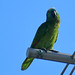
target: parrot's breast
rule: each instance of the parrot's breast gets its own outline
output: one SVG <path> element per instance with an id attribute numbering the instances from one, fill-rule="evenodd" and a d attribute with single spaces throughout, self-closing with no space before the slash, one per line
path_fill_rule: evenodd
<path id="1" fill-rule="evenodd" d="M 48 31 L 47 32 L 38 43 L 35 47 L 38 48 L 42 48 L 49 49 L 47 50 L 53 49 L 54 44 L 56 40 L 58 32 L 54 31 L 50 31 L 52 30 Z"/>

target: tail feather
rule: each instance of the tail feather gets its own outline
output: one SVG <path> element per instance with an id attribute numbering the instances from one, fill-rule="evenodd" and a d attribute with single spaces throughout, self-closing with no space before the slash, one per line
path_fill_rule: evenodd
<path id="1" fill-rule="evenodd" d="M 28 56 L 22 64 L 21 69 L 21 70 L 25 70 L 29 67 L 32 62 L 34 58 L 28 58 Z"/>

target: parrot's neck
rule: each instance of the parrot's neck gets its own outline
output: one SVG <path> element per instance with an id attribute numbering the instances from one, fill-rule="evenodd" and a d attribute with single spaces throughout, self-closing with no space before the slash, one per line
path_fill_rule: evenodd
<path id="1" fill-rule="evenodd" d="M 60 22 L 53 21 L 49 21 L 47 20 L 46 22 L 48 26 L 48 27 L 52 28 L 50 27 L 55 28 L 59 28 Z"/>
<path id="2" fill-rule="evenodd" d="M 54 21 L 46 20 L 46 23 L 51 26 L 57 26 L 58 25 L 59 26 L 60 25 L 60 21 Z"/>
<path id="3" fill-rule="evenodd" d="M 59 24 L 60 24 L 60 17 L 58 16 L 54 18 L 49 17 L 47 16 L 46 22 L 51 23 L 55 25 L 56 23 Z"/>
<path id="4" fill-rule="evenodd" d="M 60 25 L 60 20 L 58 19 L 47 19 L 46 22 L 51 23 L 59 23 Z"/>
<path id="5" fill-rule="evenodd" d="M 47 24 L 49 28 L 51 28 L 58 29 L 60 24 L 60 18 L 53 18 L 55 19 L 51 18 L 47 18 L 46 21 Z"/>

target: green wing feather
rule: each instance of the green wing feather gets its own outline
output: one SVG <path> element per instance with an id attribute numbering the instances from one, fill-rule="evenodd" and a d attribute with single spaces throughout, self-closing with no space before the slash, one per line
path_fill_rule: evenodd
<path id="1" fill-rule="evenodd" d="M 28 58 L 28 56 L 22 64 L 21 70 L 26 70 L 32 62 L 34 58 Z"/>
<path id="2" fill-rule="evenodd" d="M 36 46 L 38 43 L 43 37 L 46 33 L 48 29 L 48 27 L 46 23 L 46 22 L 42 24 L 41 25 L 38 29 L 35 36 L 33 41 L 31 45 L 31 48 L 36 48 Z"/>

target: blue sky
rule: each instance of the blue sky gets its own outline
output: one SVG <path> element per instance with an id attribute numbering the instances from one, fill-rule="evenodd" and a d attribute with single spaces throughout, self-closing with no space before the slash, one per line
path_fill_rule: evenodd
<path id="1" fill-rule="evenodd" d="M 58 12 L 59 12 L 61 20 L 61 22 L 59 30 L 59 36 L 57 41 L 54 46 L 54 49 L 58 50 L 63 53 L 73 54 L 73 53 L 75 50 L 75 1 L 73 0 L 29 0 L 1 0 L 0 3 L 0 75 L 60 75 L 61 72 L 66 64 L 57 62 L 49 61 L 45 60 L 35 59 L 34 61 L 29 68 L 25 71 L 21 71 L 21 65 L 24 60 L 26 57 L 26 51 L 28 47 L 30 47 L 31 44 L 35 34 L 38 28 L 41 24 L 41 23 L 45 22 L 46 18 L 46 11 L 51 7 L 55 7 Z M 69 65 L 69 66 L 64 75 L 69 75 L 69 74 L 73 67 L 73 65 Z M 75 74 L 75 72 L 74 71 L 73 75 Z"/>

